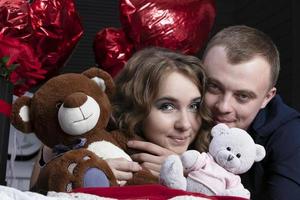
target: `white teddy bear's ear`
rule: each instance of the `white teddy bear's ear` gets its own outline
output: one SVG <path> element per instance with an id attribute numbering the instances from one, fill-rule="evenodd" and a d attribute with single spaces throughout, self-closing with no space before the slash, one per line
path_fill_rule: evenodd
<path id="1" fill-rule="evenodd" d="M 259 162 L 260 161 L 265 157 L 266 153 L 265 149 L 262 145 L 256 144 L 255 143 L 256 147 L 256 155 L 255 162 Z"/>
<path id="2" fill-rule="evenodd" d="M 211 135 L 214 137 L 218 135 L 220 135 L 228 133 L 229 128 L 226 124 L 222 123 L 216 125 L 212 128 L 211 133 Z"/>
<path id="3" fill-rule="evenodd" d="M 101 78 L 97 77 L 93 77 L 93 78 L 90 79 L 93 80 L 95 82 L 96 82 L 97 85 L 101 88 L 104 93 L 106 89 L 106 86 L 105 81 Z"/>

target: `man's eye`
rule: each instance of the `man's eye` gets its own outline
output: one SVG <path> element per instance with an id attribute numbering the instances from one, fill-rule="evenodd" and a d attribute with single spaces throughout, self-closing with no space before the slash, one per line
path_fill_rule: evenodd
<path id="1" fill-rule="evenodd" d="M 198 112 L 200 108 L 200 102 L 196 102 L 192 103 L 189 107 L 189 110 L 193 112 Z"/>
<path id="2" fill-rule="evenodd" d="M 244 94 L 237 94 L 236 96 L 239 102 L 245 103 L 249 101 L 250 99 L 250 97 L 248 95 Z"/>
<path id="3" fill-rule="evenodd" d="M 216 93 L 220 91 L 220 89 L 217 84 L 209 82 L 208 84 L 207 82 L 207 91 L 212 93 Z"/>
<path id="4" fill-rule="evenodd" d="M 160 110 L 165 111 L 170 111 L 175 109 L 175 106 L 173 104 L 169 103 L 164 103 L 160 105 L 159 108 Z"/>

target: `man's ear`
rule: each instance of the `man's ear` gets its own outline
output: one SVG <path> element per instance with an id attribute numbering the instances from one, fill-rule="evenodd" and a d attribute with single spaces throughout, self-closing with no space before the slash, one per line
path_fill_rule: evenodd
<path id="1" fill-rule="evenodd" d="M 31 97 L 26 96 L 22 96 L 18 98 L 17 98 L 13 104 L 12 106 L 11 121 L 12 125 L 19 130 L 24 133 L 29 133 L 33 132 L 33 128 L 31 119 L 30 118 L 30 111 L 31 101 Z"/>
<path id="2" fill-rule="evenodd" d="M 83 72 L 82 74 L 95 81 L 104 92 L 110 97 L 111 97 L 115 90 L 115 85 L 113 79 L 110 74 L 99 68 L 93 67 Z"/>
<path id="3" fill-rule="evenodd" d="M 274 87 L 270 89 L 266 95 L 262 104 L 261 108 L 265 108 L 265 107 L 276 94 L 277 89 Z"/>

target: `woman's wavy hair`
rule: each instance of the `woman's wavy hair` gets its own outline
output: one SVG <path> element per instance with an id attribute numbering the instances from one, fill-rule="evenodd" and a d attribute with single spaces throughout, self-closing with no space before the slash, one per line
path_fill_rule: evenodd
<path id="1" fill-rule="evenodd" d="M 163 48 L 155 47 L 151 47 L 138 51 L 131 57 L 115 80 L 116 86 L 116 92 L 112 98 L 113 116 L 115 122 L 118 129 L 126 134 L 130 137 L 136 134 L 143 136 L 142 124 L 144 119 L 149 115 L 153 101 L 154 101 L 158 93 L 160 84 L 163 77 L 167 74 L 175 71 L 180 73 L 191 79 L 199 89 L 202 96 L 204 95 L 205 89 L 206 77 L 201 62 L 197 57 L 186 55 Z M 192 145 L 200 151 L 207 151 L 209 142 L 211 138 L 209 133 L 212 123 L 208 110 L 202 100 L 199 113 L 202 119 L 202 124 L 197 137 Z"/>

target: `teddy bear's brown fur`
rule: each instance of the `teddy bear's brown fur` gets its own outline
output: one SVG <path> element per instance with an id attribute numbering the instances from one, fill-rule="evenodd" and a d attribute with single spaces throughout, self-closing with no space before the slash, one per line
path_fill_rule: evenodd
<path id="1" fill-rule="evenodd" d="M 117 152 L 125 150 L 124 155 L 128 150 L 126 144 L 129 138 L 117 131 L 110 133 L 105 130 L 111 114 L 111 108 L 109 97 L 114 93 L 114 84 L 110 75 L 102 70 L 97 68 L 90 68 L 81 74 L 71 73 L 63 74 L 53 78 L 48 81 L 36 91 L 32 98 L 24 96 L 20 97 L 13 103 L 13 107 L 11 120 L 13 125 L 24 133 L 34 132 L 43 143 L 57 151 L 57 156 L 45 165 L 42 169 L 36 185 L 37 190 L 42 191 L 69 191 L 83 186 L 83 177 L 86 171 L 90 168 L 96 168 L 100 169 L 104 172 L 112 186 L 118 185 L 117 181 L 108 165 L 105 161 L 105 156 L 109 158 L 110 154 L 102 157 L 102 142 L 107 141 L 109 145 L 113 148 L 117 147 Z M 126 184 L 134 184 L 157 183 L 158 181 L 146 168 L 134 174 L 133 180 Z"/>

